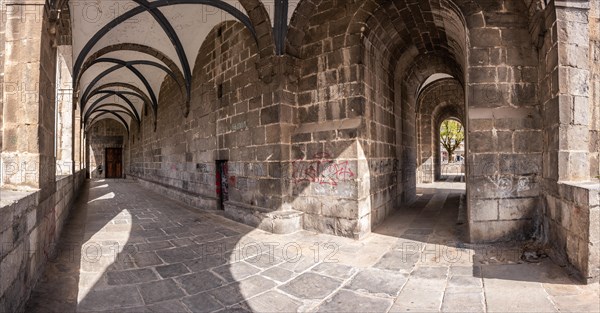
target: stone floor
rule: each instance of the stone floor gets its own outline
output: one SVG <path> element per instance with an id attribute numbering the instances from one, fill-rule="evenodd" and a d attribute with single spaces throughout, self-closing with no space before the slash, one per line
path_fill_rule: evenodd
<path id="1" fill-rule="evenodd" d="M 599 284 L 584 286 L 573 281 L 564 270 L 546 258 L 539 263 L 520 263 L 520 248 L 506 246 L 464 245 L 465 224 L 459 225 L 458 210 L 464 183 L 448 182 L 421 187 L 419 200 L 411 206 L 400 210 L 364 240 L 359 241 L 302 231 L 291 235 L 274 235 L 233 222 L 215 214 L 194 211 L 163 196 L 144 189 L 133 181 L 113 180 L 92 180 L 77 204 L 64 232 L 57 257 L 50 262 L 45 273 L 27 305 L 26 312 L 104 311 L 109 312 L 190 312 L 232 311 L 281 312 L 309 311 L 328 312 L 431 312 L 500 311 L 505 312 L 600 311 Z"/>

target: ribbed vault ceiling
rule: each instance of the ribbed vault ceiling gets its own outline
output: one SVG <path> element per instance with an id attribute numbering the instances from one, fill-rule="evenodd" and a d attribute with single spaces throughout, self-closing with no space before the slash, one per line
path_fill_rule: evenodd
<path id="1" fill-rule="evenodd" d="M 73 64 L 74 87 L 78 104 L 82 110 L 82 118 L 89 126 L 93 121 L 105 118 L 113 118 L 129 129 L 130 124 L 140 122 L 144 108 L 152 110 L 156 113 L 161 85 L 166 75 L 172 76 L 179 85 L 184 99 L 189 100 L 193 70 L 198 51 L 209 33 L 222 22 L 234 20 L 243 23 L 259 43 L 256 31 L 257 24 L 268 23 L 274 28 L 273 33 L 280 37 L 285 31 L 298 1 L 276 0 L 265 1 L 251 0 L 89 0 L 68 2 L 72 26 Z M 263 21 L 257 21 L 258 14 L 246 10 L 265 12 Z M 277 48 L 278 38 L 273 38 Z"/>

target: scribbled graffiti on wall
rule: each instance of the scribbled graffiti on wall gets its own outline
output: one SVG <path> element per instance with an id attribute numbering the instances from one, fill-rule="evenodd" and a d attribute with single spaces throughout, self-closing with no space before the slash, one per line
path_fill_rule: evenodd
<path id="1" fill-rule="evenodd" d="M 505 198 L 514 196 L 521 192 L 532 190 L 532 186 L 535 182 L 535 178 L 532 176 L 524 176 L 514 177 L 512 176 L 496 174 L 492 176 L 487 176 L 487 178 L 496 188 L 498 192 L 499 196 Z"/>
<path id="2" fill-rule="evenodd" d="M 351 180 L 356 177 L 355 170 L 352 169 L 349 161 L 338 161 L 332 158 L 327 152 L 314 155 L 313 160 L 298 160 L 293 162 L 292 181 L 296 183 L 305 182 L 331 186 L 337 186 L 338 182 Z"/>

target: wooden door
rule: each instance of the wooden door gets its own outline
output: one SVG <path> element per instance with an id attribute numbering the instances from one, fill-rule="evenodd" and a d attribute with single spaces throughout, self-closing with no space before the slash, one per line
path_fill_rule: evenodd
<path id="1" fill-rule="evenodd" d="M 106 178 L 122 178 L 122 148 L 106 148 Z"/>

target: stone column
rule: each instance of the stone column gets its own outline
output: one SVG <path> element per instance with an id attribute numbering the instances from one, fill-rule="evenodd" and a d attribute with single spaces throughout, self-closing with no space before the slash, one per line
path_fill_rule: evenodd
<path id="1" fill-rule="evenodd" d="M 586 181 L 590 179 L 590 174 L 588 158 L 589 150 L 589 130 L 591 113 L 590 96 L 589 30 L 588 21 L 589 2 L 585 1 L 555 1 L 558 54 L 558 82 L 557 86 L 558 100 L 558 138 L 549 142 L 550 145 L 558 143 L 557 150 L 557 162 L 548 166 L 557 166 L 558 181 Z"/>
<path id="2" fill-rule="evenodd" d="M 433 138 L 432 133 L 433 128 L 432 124 L 433 122 L 430 114 L 419 114 L 417 125 L 419 133 L 419 152 L 417 168 L 417 183 L 432 183 L 434 180 L 434 159 L 432 142 Z"/>
<path id="3" fill-rule="evenodd" d="M 74 105 L 73 120 L 73 153 L 74 169 L 74 173 L 80 170 L 84 167 L 82 159 L 82 145 L 83 139 L 82 141 L 81 120 L 81 115 L 80 110 L 78 105 Z"/>
<path id="4" fill-rule="evenodd" d="M 56 86 L 57 94 L 56 105 L 57 115 L 56 140 L 57 142 L 56 147 L 57 167 L 56 175 L 69 175 L 73 173 L 73 126 L 74 128 L 73 111 L 72 76 L 69 64 L 72 64 L 72 47 L 64 45 L 58 47 Z"/>
<path id="5" fill-rule="evenodd" d="M 55 188 L 54 132 L 55 120 L 55 92 L 56 50 L 53 46 L 52 37 L 47 30 L 48 20 L 44 6 L 45 0 L 25 0 L 2 7 L 6 10 L 4 81 L 4 89 L 2 114 L 3 118 L 2 177 L 2 187 L 23 190 L 42 189 L 40 202 L 53 193 Z"/>
<path id="6" fill-rule="evenodd" d="M 481 15 L 476 14 L 467 18 L 470 22 L 468 70 L 466 77 L 467 104 L 466 125 L 467 200 L 470 240 L 474 242 L 505 241 L 533 237 L 538 227 L 533 221 L 541 213 L 539 180 L 541 172 L 544 141 L 541 126 L 542 119 L 539 112 L 538 86 L 538 51 L 531 39 L 527 22 L 526 9 L 522 1 L 510 1 L 510 6 L 497 7 L 491 6 L 485 8 Z"/>
<path id="7" fill-rule="evenodd" d="M 590 31 L 597 26 L 590 22 L 590 3 L 586 1 L 555 1 L 554 6 L 546 9 L 546 26 L 548 30 L 543 44 L 540 50 L 544 53 L 545 69 L 541 69 L 540 82 L 548 89 L 541 92 L 544 98 L 544 123 L 546 142 L 544 153 L 544 184 L 545 200 L 544 227 L 546 239 L 554 247 L 553 252 L 558 260 L 563 258 L 579 271 L 580 278 L 587 282 L 597 281 L 600 277 L 600 256 L 597 248 L 600 243 L 600 197 L 600 187 L 597 182 L 591 181 L 589 156 L 591 155 L 590 133 L 593 102 L 591 95 L 592 81 L 590 69 L 594 66 L 593 57 L 590 53 Z"/>
<path id="8" fill-rule="evenodd" d="M 4 0 L 0 0 L 0 70 L 2 74 L 0 77 L 0 99 L 3 99 L 4 86 L 4 70 L 5 48 L 5 23 L 6 19 L 4 7 Z M 3 143 L 2 145 L 3 135 L 3 114 L 0 114 L 0 152 L 2 151 Z M 0 113 L 4 112 L 3 111 L 4 101 L 2 100 L 0 103 Z M 2 164 L 0 159 L 0 173 L 2 173 Z M 2 177 L 0 177 L 0 187 L 2 184 Z"/>

